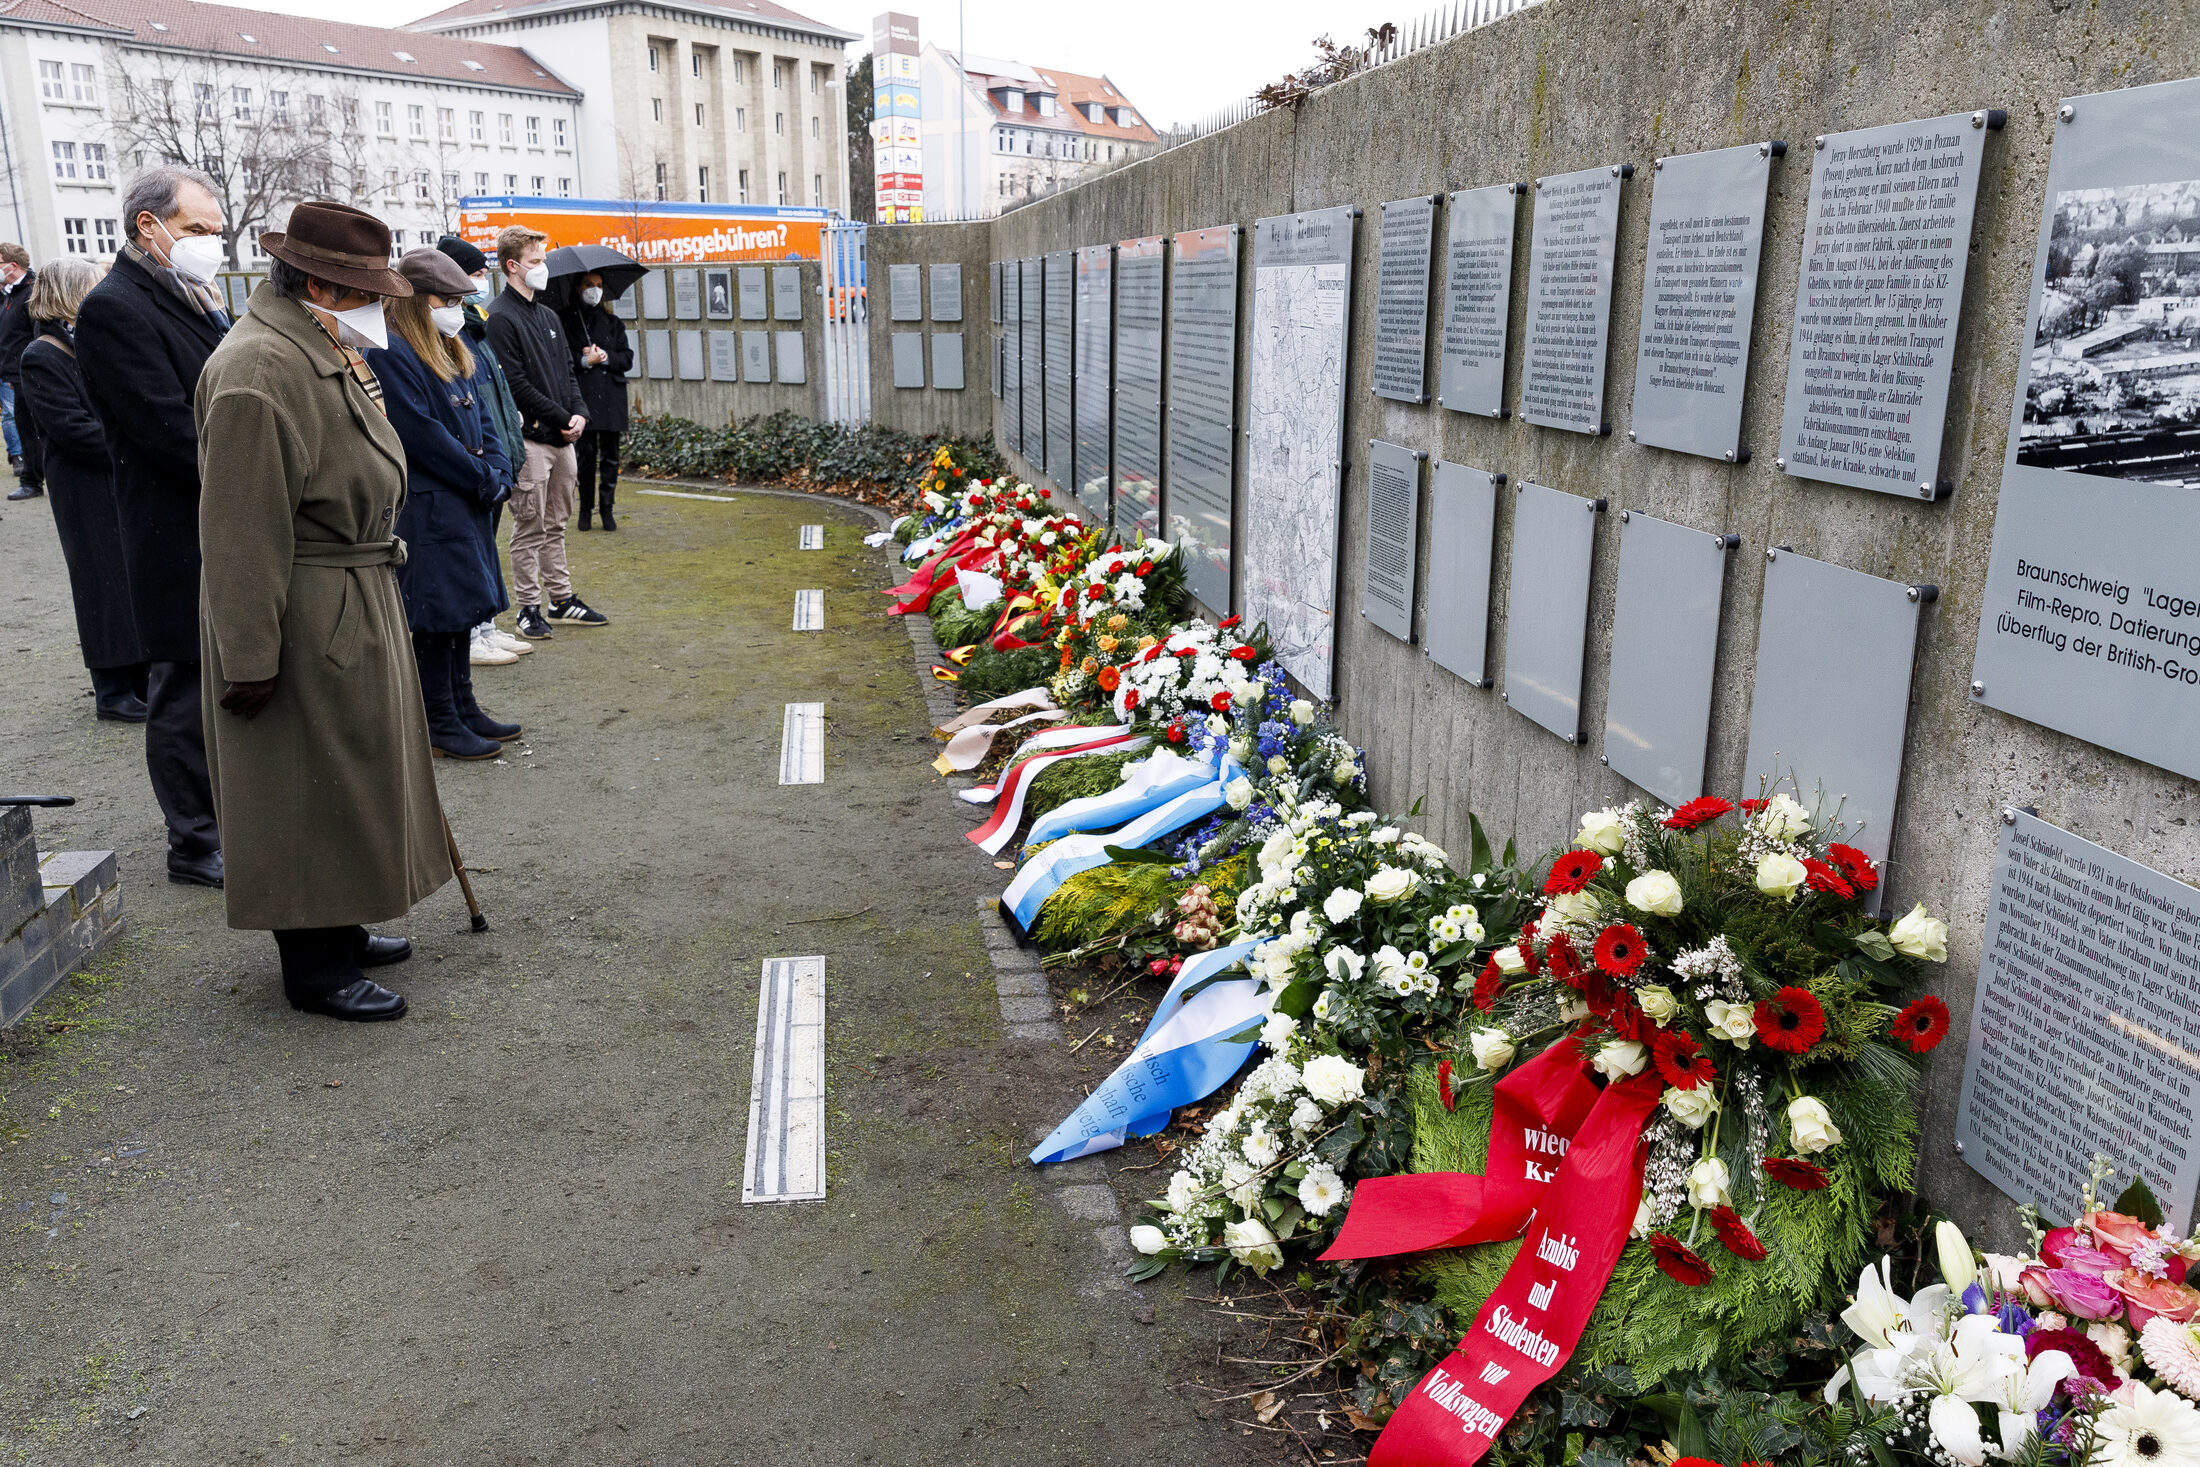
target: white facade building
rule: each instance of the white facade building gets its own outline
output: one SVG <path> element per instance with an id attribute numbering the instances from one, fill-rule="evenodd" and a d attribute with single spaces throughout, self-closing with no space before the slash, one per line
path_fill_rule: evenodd
<path id="1" fill-rule="evenodd" d="M 932 220 L 991 217 L 1016 202 L 1049 193 L 1081 176 L 1156 150 L 1160 138 L 1108 78 L 954 52 L 927 42 L 921 51 L 920 92 L 925 217 Z"/>

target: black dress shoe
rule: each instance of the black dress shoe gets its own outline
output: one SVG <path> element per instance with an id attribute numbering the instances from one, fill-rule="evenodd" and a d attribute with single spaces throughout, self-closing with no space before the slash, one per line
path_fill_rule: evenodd
<path id="1" fill-rule="evenodd" d="M 390 965 L 404 961 L 412 955 L 412 945 L 407 938 L 366 933 L 356 951 L 355 960 L 360 968 Z"/>
<path id="2" fill-rule="evenodd" d="M 21 501 L 43 496 L 45 491 L 41 486 L 23 484 L 6 496 L 9 501 Z"/>
<path id="3" fill-rule="evenodd" d="M 202 886 L 220 889 L 224 887 L 224 866 L 222 853 L 217 850 L 201 857 L 187 857 L 172 853 L 168 856 L 168 875 L 171 883 Z"/>
<path id="4" fill-rule="evenodd" d="M 132 696 L 112 703 L 98 703 L 94 709 L 97 720 L 144 725 L 148 720 L 148 711 L 144 701 Z"/>
<path id="5" fill-rule="evenodd" d="M 293 1008 L 342 1020 L 368 1022 L 399 1019 L 407 1012 L 406 999 L 368 979 L 362 978 L 338 990 L 320 994 L 289 994 Z"/>

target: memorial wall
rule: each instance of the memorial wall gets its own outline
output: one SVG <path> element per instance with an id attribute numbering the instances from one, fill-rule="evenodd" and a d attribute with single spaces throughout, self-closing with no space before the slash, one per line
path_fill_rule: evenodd
<path id="1" fill-rule="evenodd" d="M 1938 1201 L 2002 1219 L 1996 1188 L 2069 1210 L 2069 1178 L 2037 1167 L 2094 1135 L 2176 1160 L 2179 1217 L 2200 1181 L 2190 1090 L 2200 1079 L 2200 938 L 2200 380 L 2200 81 L 2200 11 L 2121 4 L 1904 7 L 1897 24 L 1859 24 L 1854 7 L 1551 1 L 994 221 L 989 252 L 1041 293 L 1044 256 L 1114 245 L 1111 515 L 1197 537 L 1205 604 L 1268 618 L 1296 673 L 1365 748 L 1379 805 L 1422 808 L 1430 838 L 1463 849 L 1469 812 L 1529 848 L 1559 844 L 1581 810 L 1629 799 L 1756 794 L 1759 776 L 1787 775 L 1890 866 L 1880 896 L 1890 913 L 1921 900 L 1951 919 L 1947 991 L 1970 1063 L 1932 1072 L 1922 1184 Z M 1047 355 L 1038 311 L 1001 330 L 1029 386 L 992 402 L 1020 473 L 1045 476 L 1046 405 L 1090 401 L 1088 384 L 1041 397 Z M 1343 339 L 1335 491 L 1316 460 L 1331 421 L 1323 324 Z M 1360 211 L 1342 256 L 1262 228 Z M 923 228 L 873 231 L 878 260 L 923 260 Z M 1295 394 L 1304 405 L 1288 436 L 1262 429 Z M 1079 480 L 1093 439 L 1072 425 Z"/>

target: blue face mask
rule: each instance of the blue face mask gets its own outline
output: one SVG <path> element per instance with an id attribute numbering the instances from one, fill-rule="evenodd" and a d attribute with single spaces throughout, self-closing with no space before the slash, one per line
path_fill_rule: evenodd
<path id="1" fill-rule="evenodd" d="M 466 296 L 465 300 L 478 304 L 487 304 L 490 298 L 490 292 L 487 282 L 483 281 L 476 290 Z"/>

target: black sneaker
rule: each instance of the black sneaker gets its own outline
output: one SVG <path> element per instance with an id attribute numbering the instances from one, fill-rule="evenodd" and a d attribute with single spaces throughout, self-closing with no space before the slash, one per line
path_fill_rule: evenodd
<path id="1" fill-rule="evenodd" d="M 588 606 L 576 596 L 551 603 L 549 616 L 552 620 L 586 626 L 599 626 L 608 624 L 608 617 Z"/>
<path id="2" fill-rule="evenodd" d="M 20 484 L 18 488 L 8 494 L 6 498 L 11 501 L 22 501 L 44 496 L 43 486 L 28 484 Z"/>
<path id="3" fill-rule="evenodd" d="M 539 608 L 532 606 L 521 606 L 515 627 L 519 636 L 530 641 L 550 639 L 553 634 L 547 620 L 543 616 Z"/>

